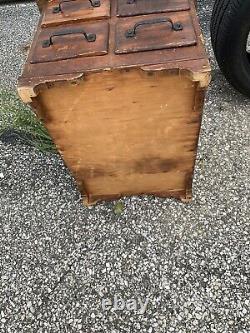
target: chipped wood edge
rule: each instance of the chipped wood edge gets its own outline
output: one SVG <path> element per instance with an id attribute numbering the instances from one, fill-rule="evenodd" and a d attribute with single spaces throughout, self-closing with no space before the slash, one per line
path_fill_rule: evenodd
<path id="1" fill-rule="evenodd" d="M 193 180 L 194 170 L 193 168 L 193 172 L 186 175 L 186 184 L 184 192 L 184 193 L 185 194 L 180 196 L 180 201 L 183 203 L 187 204 L 192 202 L 192 186 Z"/>
<path id="2" fill-rule="evenodd" d="M 178 67 L 172 68 L 170 69 L 163 65 L 161 66 L 149 66 L 141 67 L 142 70 L 148 72 L 153 71 L 151 72 L 162 71 L 171 72 L 176 75 L 176 74 L 189 78 L 192 82 L 197 82 L 200 89 L 203 89 L 208 87 L 211 81 L 211 69 L 208 63 L 207 66 L 204 66 L 199 70 L 192 68 Z"/>
<path id="3" fill-rule="evenodd" d="M 187 204 L 192 202 L 192 188 L 186 188 L 185 192 L 185 196 L 181 196 L 180 199 L 181 202 Z"/>
<path id="4" fill-rule="evenodd" d="M 36 97 L 37 95 L 37 93 L 35 91 L 35 87 L 25 86 L 19 86 L 21 87 L 17 87 L 17 91 L 21 99 L 24 103 L 28 104 L 32 103 L 32 99 Z"/>
<path id="5" fill-rule="evenodd" d="M 33 99 L 38 96 L 39 92 L 47 87 L 51 82 L 58 83 L 82 80 L 86 75 L 83 73 L 74 73 L 76 74 L 59 75 L 43 78 L 39 78 L 34 81 L 30 81 L 26 83 L 25 80 L 19 82 L 17 89 L 18 93 L 20 97 L 24 103 L 28 104 L 32 103 Z M 182 68 L 178 67 L 174 68 L 169 68 L 163 65 L 162 66 L 156 65 L 158 66 L 146 66 L 140 67 L 141 70 L 147 72 L 165 71 L 170 73 L 170 72 L 175 74 L 177 73 L 181 76 L 187 77 L 192 81 L 198 83 L 198 87 L 201 89 L 207 88 L 211 80 L 211 70 L 209 65 L 205 67 L 200 71 L 196 71 L 191 68 L 185 68 L 185 66 Z"/>
<path id="6" fill-rule="evenodd" d="M 200 89 L 207 88 L 209 85 L 211 81 L 211 74 L 210 69 L 209 71 L 199 72 L 195 72 L 189 71 L 188 76 L 193 82 L 197 82 Z"/>
<path id="7" fill-rule="evenodd" d="M 22 101 L 27 104 L 31 104 L 33 101 L 33 99 L 37 97 L 42 89 L 44 89 L 48 88 L 50 83 L 52 82 L 54 83 L 71 82 L 82 80 L 84 79 L 84 73 L 77 73 L 73 74 L 69 74 L 65 75 L 64 74 L 43 78 L 39 78 L 34 81 L 29 81 L 31 80 L 26 81 L 25 79 L 20 80 L 17 89 L 17 91 Z"/>

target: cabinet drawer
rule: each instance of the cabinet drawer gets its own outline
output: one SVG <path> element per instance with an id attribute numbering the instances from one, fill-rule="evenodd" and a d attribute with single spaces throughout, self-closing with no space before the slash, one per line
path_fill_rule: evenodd
<path id="1" fill-rule="evenodd" d="M 166 15 L 159 14 L 157 15 L 152 15 L 141 17 L 137 17 L 124 19 L 120 19 L 116 26 L 116 36 L 115 53 L 119 54 L 166 49 L 173 48 L 195 45 L 197 41 L 190 13 L 188 12 L 182 12 Z"/>
<path id="2" fill-rule="evenodd" d="M 85 21 L 106 18 L 110 17 L 110 0 L 57 0 L 55 1 L 48 2 L 48 5 L 44 12 L 42 23 L 42 27 L 55 26 L 64 23 L 68 23 Z"/>
<path id="3" fill-rule="evenodd" d="M 117 16 L 132 16 L 149 14 L 160 13 L 175 11 L 189 10 L 190 8 L 189 0 L 155 0 L 151 1 L 147 0 L 118 0 L 118 7 Z"/>
<path id="4" fill-rule="evenodd" d="M 43 28 L 38 35 L 37 40 L 31 55 L 30 63 L 36 63 L 51 62 L 81 57 L 94 56 L 107 54 L 108 52 L 109 24 L 105 21 L 103 22 L 99 21 L 94 23 L 81 23 L 51 28 Z"/>

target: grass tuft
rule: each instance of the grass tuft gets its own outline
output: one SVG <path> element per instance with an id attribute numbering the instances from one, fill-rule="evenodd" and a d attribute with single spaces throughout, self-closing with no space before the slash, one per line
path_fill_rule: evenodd
<path id="1" fill-rule="evenodd" d="M 46 129 L 41 122 L 32 111 L 29 107 L 24 105 L 19 98 L 16 93 L 6 90 L 0 90 L 0 139 L 3 138 L 5 134 L 10 133 L 14 133 L 16 138 L 22 142 L 26 144 L 36 148 L 41 151 L 45 152 L 56 152 L 56 148 L 53 142 Z"/>
<path id="2" fill-rule="evenodd" d="M 121 215 L 123 212 L 125 208 L 124 203 L 120 201 L 118 201 L 114 206 L 114 213 L 117 215 Z"/>

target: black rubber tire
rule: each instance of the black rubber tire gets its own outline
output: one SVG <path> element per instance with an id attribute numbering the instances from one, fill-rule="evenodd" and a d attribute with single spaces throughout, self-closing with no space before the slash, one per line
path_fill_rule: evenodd
<path id="1" fill-rule="evenodd" d="M 246 49 L 247 41 L 250 31 L 250 0 L 215 0 L 211 22 L 211 38 L 213 47 L 217 61 L 221 70 L 229 82 L 240 92 L 250 97 L 250 55 Z"/>
<path id="2" fill-rule="evenodd" d="M 35 0 L 0 0 L 0 5 L 8 5 L 22 3 L 28 2 L 32 2 Z"/>

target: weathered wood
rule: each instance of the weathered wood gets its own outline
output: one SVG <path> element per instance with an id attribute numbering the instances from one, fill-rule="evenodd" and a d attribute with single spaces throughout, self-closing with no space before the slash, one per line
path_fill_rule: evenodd
<path id="1" fill-rule="evenodd" d="M 186 46 L 196 45 L 197 40 L 193 26 L 192 19 L 189 11 L 185 11 L 181 12 L 168 14 L 167 18 L 161 14 L 153 15 L 147 15 L 147 17 L 137 17 L 122 19 L 118 20 L 115 29 L 115 54 L 127 53 L 131 53 L 143 51 L 162 50 L 173 49 Z M 172 23 L 180 22 L 182 26 L 182 30 L 178 31 L 173 31 Z M 131 30 L 136 34 L 134 38 L 127 38 L 127 32 Z M 133 28 L 140 24 L 137 29 Z M 161 24 L 153 22 L 162 22 Z"/>
<path id="2" fill-rule="evenodd" d="M 125 16 L 123 17 L 142 15 L 156 13 L 167 13 L 173 11 L 179 11 L 191 9 L 190 8 L 189 0 L 155 0 L 151 1 L 145 0 L 118 0 L 118 7 L 117 12 L 118 16 Z"/>
<path id="3" fill-rule="evenodd" d="M 41 13 L 42 11 L 46 5 L 48 1 L 49 0 L 36 0 L 37 5 L 40 11 Z"/>
<path id="4" fill-rule="evenodd" d="M 99 22 L 76 23 L 65 26 L 49 27 L 51 28 L 42 29 L 32 54 L 30 61 L 31 64 L 47 62 L 54 62 L 60 60 L 71 59 L 81 57 L 93 56 L 107 54 L 108 52 L 108 43 L 109 29 L 107 21 L 97 21 Z M 95 36 L 95 41 L 88 40 L 89 36 L 93 36 Z M 49 43 L 45 48 L 44 43 Z"/>
<path id="5" fill-rule="evenodd" d="M 48 8 L 44 11 L 22 76 L 19 81 L 19 93 L 22 99 L 33 107 L 39 117 L 43 120 L 56 144 L 65 162 L 75 177 L 86 202 L 90 204 L 99 200 L 117 198 L 124 195 L 145 194 L 176 197 L 188 201 L 191 197 L 192 179 L 200 127 L 205 92 L 210 80 L 210 68 L 205 52 L 193 2 L 185 10 L 161 14 L 154 14 L 121 18 L 118 12 L 117 1 L 111 0 L 110 18 L 101 19 L 90 21 L 90 17 L 74 10 L 75 22 L 58 24 L 58 17 L 50 24 L 44 22 Z M 66 35 L 66 31 L 73 31 L 86 29 L 86 33 L 95 33 L 96 41 L 89 42 L 79 34 Z M 137 24 L 146 20 L 147 25 L 138 25 L 134 38 L 126 37 L 126 32 Z M 167 18 L 182 25 L 182 29 L 174 31 L 170 22 L 160 21 Z M 53 45 L 43 48 L 43 42 L 59 32 L 63 35 L 52 38 Z M 189 5 L 188 1 L 177 1 L 176 5 L 185 3 Z M 53 7 L 57 1 L 52 1 Z M 156 24 L 150 24 L 156 19 Z"/>
<path id="6" fill-rule="evenodd" d="M 47 10 L 44 12 L 44 16 L 42 24 L 43 27 L 50 26 L 55 26 L 64 23 L 80 22 L 83 21 L 101 19 L 110 17 L 110 0 L 101 0 L 100 7 L 93 7 L 90 1 L 86 0 L 73 0 L 75 1 L 64 2 L 52 1 L 48 2 Z"/>

